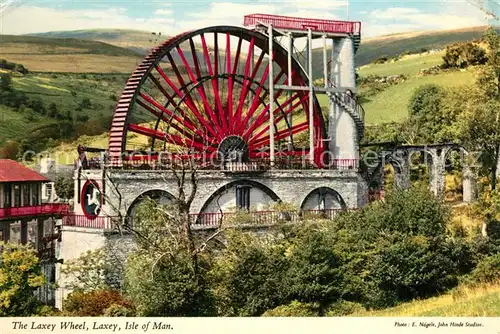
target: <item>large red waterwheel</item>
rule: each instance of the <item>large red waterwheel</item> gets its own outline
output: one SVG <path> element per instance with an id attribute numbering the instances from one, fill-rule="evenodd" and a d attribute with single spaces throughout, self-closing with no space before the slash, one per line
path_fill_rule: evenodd
<path id="1" fill-rule="evenodd" d="M 152 50 L 133 73 L 129 79 L 114 112 L 109 142 L 109 156 L 111 163 L 118 164 L 131 159 L 130 152 L 146 151 L 149 158 L 160 152 L 170 152 L 179 156 L 212 159 L 237 152 L 243 153 L 245 159 L 269 159 L 270 129 L 269 77 L 268 37 L 255 31 L 229 26 L 216 26 L 181 34 L 172 38 Z M 288 156 L 308 158 L 309 154 L 309 91 L 299 90 L 290 93 L 281 89 L 274 89 L 273 127 L 276 159 Z M 326 131 L 319 103 L 314 96 L 314 147 L 315 163 L 319 166 L 324 158 Z M 288 64 L 287 51 L 279 43 L 273 42 L 273 81 L 276 86 L 288 84 Z M 292 60 L 292 85 L 307 87 L 308 79 L 299 63 Z M 135 154 L 135 159 L 145 157 Z"/>

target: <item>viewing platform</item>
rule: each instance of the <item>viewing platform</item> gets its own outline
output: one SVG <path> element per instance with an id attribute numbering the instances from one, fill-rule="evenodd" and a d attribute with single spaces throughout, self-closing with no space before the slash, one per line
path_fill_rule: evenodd
<path id="1" fill-rule="evenodd" d="M 284 16 L 265 14 L 252 14 L 244 16 L 244 26 L 248 28 L 257 28 L 260 26 L 265 27 L 271 25 L 279 31 L 280 29 L 289 31 L 293 31 L 297 33 L 304 32 L 305 35 L 310 28 L 314 35 L 315 34 L 327 35 L 332 36 L 353 35 L 358 37 L 361 33 L 361 22 L 357 21 L 339 21 L 335 20 L 313 19 Z"/>

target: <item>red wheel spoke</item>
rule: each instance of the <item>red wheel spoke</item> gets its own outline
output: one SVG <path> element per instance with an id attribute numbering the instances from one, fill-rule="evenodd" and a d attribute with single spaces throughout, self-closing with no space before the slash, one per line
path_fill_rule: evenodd
<path id="1" fill-rule="evenodd" d="M 249 136 L 253 133 L 253 131 L 259 128 L 266 120 L 266 116 L 269 110 L 270 106 L 269 102 L 263 110 L 262 110 L 257 118 L 247 130 L 242 137 L 246 140 L 248 140 Z M 283 89 L 281 89 L 277 91 L 277 92 L 274 96 L 274 100 L 277 100 L 283 91 Z M 256 105 L 255 110 L 258 109 Z"/>
<path id="2" fill-rule="evenodd" d="M 254 78 L 255 77 L 248 78 L 253 57 L 253 51 L 255 39 L 252 37 L 251 41 L 250 41 L 244 73 L 244 78 L 242 90 L 238 105 L 236 112 L 235 120 L 237 124 L 235 124 L 237 133 L 241 133 L 239 127 L 241 123 L 242 112 L 249 89 L 249 87 Z"/>
<path id="3" fill-rule="evenodd" d="M 309 124 L 306 120 L 306 122 L 301 123 L 294 126 L 289 129 L 284 129 L 276 132 L 274 138 L 276 140 L 280 140 L 287 137 L 291 134 L 295 134 L 299 132 L 301 132 L 308 129 Z M 257 140 L 250 145 L 249 144 L 249 148 L 254 149 L 269 144 L 269 137 L 264 137 L 264 138 Z"/>
<path id="4" fill-rule="evenodd" d="M 274 125 L 277 125 L 284 117 L 290 113 L 292 113 L 297 107 L 301 106 L 303 102 L 307 99 L 307 95 L 300 100 L 293 104 L 291 108 L 287 108 L 287 110 L 285 110 L 280 114 L 280 111 L 284 109 L 287 106 L 300 95 L 294 94 L 291 98 L 286 101 L 283 105 L 279 106 L 275 109 L 273 114 L 275 115 L 279 115 L 280 116 L 274 118 Z M 259 133 L 250 138 L 249 143 L 250 143 L 255 140 L 257 140 L 264 134 L 268 131 L 269 131 L 270 125 L 268 125 L 262 129 Z"/>
<path id="5" fill-rule="evenodd" d="M 201 38 L 204 55 L 208 70 L 209 74 L 212 78 L 211 80 L 216 106 L 216 111 L 217 119 L 224 128 L 227 128 L 227 125 L 223 116 L 224 112 L 221 101 L 220 96 L 218 89 L 218 79 L 214 77 L 214 72 L 213 72 L 209 53 L 204 34 L 201 34 Z"/>
<path id="6" fill-rule="evenodd" d="M 218 137 L 215 131 L 206 121 L 200 114 L 189 95 L 186 95 L 186 101 L 185 101 L 187 105 L 195 116 L 201 121 L 206 128 L 213 136 Z M 167 83 L 173 88 L 175 92 L 179 97 L 183 96 L 183 95 L 175 85 L 157 65 L 156 68 L 157 70 Z M 183 116 L 187 118 L 188 117 L 184 114 L 186 113 L 181 112 Z M 176 73 L 179 73 L 177 69 L 174 65 Z M 183 81 L 181 77 L 182 82 L 182 86 L 184 81 Z M 171 58 L 170 54 L 169 56 L 168 54 L 169 58 Z M 180 107 L 178 110 L 182 110 Z"/>
<path id="7" fill-rule="evenodd" d="M 150 112 L 156 116 L 161 118 L 164 122 L 168 123 L 178 131 L 184 134 L 193 136 L 191 134 L 187 133 L 185 129 L 180 128 L 167 117 L 164 115 L 166 114 L 174 120 L 180 124 L 184 125 L 188 129 L 192 131 L 201 137 L 207 139 L 205 134 L 204 134 L 198 129 L 186 118 L 182 119 L 177 116 L 171 111 L 162 106 L 155 100 L 149 96 L 144 93 L 140 93 L 139 96 L 147 102 L 154 106 L 162 112 L 158 112 L 151 107 L 147 105 L 142 100 L 137 100 L 137 103 L 142 107 Z"/>
<path id="8" fill-rule="evenodd" d="M 227 111 L 228 123 L 230 126 L 234 126 L 233 123 L 233 114 L 232 116 L 233 108 L 233 102 L 232 98 L 233 82 L 234 78 L 232 77 L 231 60 L 230 37 L 230 36 L 227 32 L 226 35 L 226 70 L 229 75 L 228 82 L 228 93 L 226 107 Z"/>
<path id="9" fill-rule="evenodd" d="M 170 53 L 168 53 L 167 56 L 174 72 L 177 78 L 178 84 L 179 82 L 180 87 L 185 87 L 183 88 L 182 88 L 185 94 L 186 98 L 186 103 L 191 110 L 195 113 L 199 114 L 199 111 L 190 94 L 179 70 Z M 180 98 L 184 95 L 179 92 L 180 93 L 175 92 L 179 95 Z M 172 88 L 176 87 L 174 88 L 178 91 L 179 91 L 174 84 Z"/>
<path id="10" fill-rule="evenodd" d="M 244 131 L 244 128 L 248 123 L 250 119 L 253 115 L 254 113 L 257 109 L 258 103 L 260 99 L 260 94 L 263 90 L 263 86 L 268 76 L 268 72 L 269 64 L 267 64 L 266 69 L 265 67 L 264 73 L 260 81 L 259 86 L 255 94 L 251 104 L 247 111 L 246 115 L 241 125 Z M 240 131 L 241 135 L 243 131 Z"/>
<path id="11" fill-rule="evenodd" d="M 249 130 L 245 133 L 244 138 L 248 139 L 248 137 L 253 131 L 261 126 L 266 120 L 265 116 L 267 112 L 269 109 L 269 103 L 264 110 L 261 113 L 256 120 L 251 126 Z M 268 94 L 267 90 L 266 92 L 262 97 L 258 98 L 258 96 L 254 96 L 254 101 L 252 104 L 252 108 L 255 110 L 251 110 L 252 115 L 258 107 L 261 99 L 265 99 Z M 277 83 L 281 78 L 283 76 L 284 72 L 282 69 L 273 82 L 275 86 Z M 281 94 L 282 94 L 284 90 L 283 89 L 279 89 L 275 94 L 274 96 L 274 100 L 277 101 Z"/>
<path id="12" fill-rule="evenodd" d="M 240 135 L 243 133 L 244 129 L 247 124 L 248 121 L 252 115 L 253 114 L 249 112 L 254 102 L 252 102 L 250 107 L 247 110 L 246 115 L 242 122 L 241 121 L 238 125 L 238 132 Z M 264 70 L 264 72 L 263 76 L 260 81 L 260 85 L 255 93 L 254 98 L 252 101 L 255 101 L 255 97 L 259 97 L 264 85 L 268 75 L 268 71 L 269 63 Z M 261 52 L 257 62 L 254 67 L 251 77 L 253 82 L 254 79 L 255 81 L 255 77 L 261 64 L 265 54 L 264 52 Z"/>
<path id="13" fill-rule="evenodd" d="M 178 136 L 174 135 L 148 128 L 135 124 L 128 124 L 128 129 L 133 132 L 151 137 L 157 139 L 172 143 L 176 145 L 183 146 L 187 148 L 195 147 L 201 150 L 206 150 L 211 151 L 216 150 L 212 147 L 203 145 L 193 140 L 185 139 L 181 138 Z"/>
<path id="14" fill-rule="evenodd" d="M 177 50 L 180 57 L 190 78 L 192 81 L 201 97 L 203 104 L 211 119 L 215 119 L 215 116 L 209 104 L 203 88 L 203 84 L 199 85 L 197 78 L 192 71 L 189 65 L 181 48 L 177 45 Z M 214 123 L 218 138 L 221 138 L 221 133 L 223 133 L 221 129 L 220 130 L 220 125 L 215 122 Z M 196 54 L 194 51 L 193 54 L 195 65 L 199 73 L 199 68 L 197 62 Z M 202 114 L 200 116 L 204 121 L 205 119 Z M 192 44 L 192 40 L 190 39 L 190 40 Z M 193 48 L 194 50 L 194 43 Z"/>
<path id="15" fill-rule="evenodd" d="M 179 107 L 173 98 L 166 90 L 161 84 L 157 78 L 155 77 L 150 73 L 149 76 L 150 80 L 151 79 L 155 85 L 162 93 L 172 105 L 175 108 Z"/>
<path id="16" fill-rule="evenodd" d="M 155 68 L 160 75 L 165 81 L 174 91 L 179 97 L 183 97 L 183 94 L 161 68 L 157 65 L 156 64 Z M 193 110 L 194 106 L 188 101 L 187 100 L 186 104 L 194 114 L 195 110 Z M 183 117 L 187 118 L 187 116 L 184 112 L 182 108 L 178 108 L 178 109 Z"/>

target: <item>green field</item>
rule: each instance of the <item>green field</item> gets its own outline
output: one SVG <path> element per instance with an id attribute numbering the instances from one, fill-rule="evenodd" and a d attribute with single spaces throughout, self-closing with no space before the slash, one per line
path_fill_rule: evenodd
<path id="1" fill-rule="evenodd" d="M 29 98 L 41 98 L 47 106 L 52 102 L 57 104 L 59 109 L 64 110 L 70 110 L 75 116 L 79 114 L 84 114 L 90 117 L 101 114 L 110 114 L 114 109 L 116 103 L 115 98 L 119 97 L 127 78 L 125 75 L 73 75 L 59 74 L 55 75 L 43 74 L 36 74 L 13 78 L 13 86 L 16 90 L 21 91 L 27 94 Z M 78 111 L 78 107 L 86 97 L 91 103 L 90 107 Z"/>
<path id="2" fill-rule="evenodd" d="M 487 26 L 474 27 L 459 29 L 439 31 L 433 31 L 395 34 L 366 39 L 362 39 L 360 47 L 356 55 L 356 64 L 360 66 L 368 64 L 379 57 L 386 56 L 392 57 L 408 51 L 414 53 L 418 53 L 421 49 L 432 50 L 437 50 L 442 49 L 447 45 L 459 42 L 468 41 L 481 38 Z"/>
<path id="3" fill-rule="evenodd" d="M 391 87 L 376 95 L 363 105 L 366 115 L 366 123 L 371 124 L 377 124 L 387 122 L 400 121 L 406 118 L 408 114 L 407 108 L 409 100 L 415 89 L 424 84 L 435 84 L 446 87 L 458 86 L 469 83 L 474 80 L 474 74 L 471 70 L 464 72 L 455 72 L 431 76 L 413 77 L 409 80 L 400 84 Z"/>
<path id="4" fill-rule="evenodd" d="M 16 111 L 11 108 L 1 105 L 0 106 L 0 145 L 4 143 L 6 140 L 11 139 L 17 138 L 21 135 L 28 133 L 34 127 L 36 123 L 41 125 L 43 122 L 31 122 L 26 119 L 25 115 Z"/>
<path id="5" fill-rule="evenodd" d="M 500 316 L 500 285 L 496 284 L 473 287 L 459 287 L 454 291 L 437 297 L 405 303 L 395 307 L 376 311 L 369 311 L 352 314 L 351 316 L 372 316 L 403 317 L 407 316 L 420 317 L 496 317 Z"/>
<path id="6" fill-rule="evenodd" d="M 365 77 L 369 75 L 383 76 L 387 76 L 395 74 L 416 75 L 420 70 L 442 64 L 442 58 L 445 54 L 444 50 L 439 52 L 418 54 L 405 56 L 401 59 L 397 61 L 393 61 L 383 64 L 371 64 L 360 67 L 358 70 L 359 75 Z"/>
<path id="7" fill-rule="evenodd" d="M 13 76 L 12 85 L 16 91 L 25 93 L 29 100 L 40 100 L 48 111 L 50 103 L 55 103 L 60 114 L 64 115 L 69 111 L 75 120 L 78 116 L 86 116 L 90 119 L 103 119 L 112 115 L 117 99 L 120 95 L 127 77 L 123 75 L 55 74 L 30 74 L 23 76 Z M 0 144 L 8 140 L 19 140 L 25 137 L 29 131 L 50 122 L 58 122 L 56 119 L 36 113 L 27 114 L 5 106 L 0 105 Z M 85 100 L 90 101 L 90 105 L 85 105 Z"/>
<path id="8" fill-rule="evenodd" d="M 475 80 L 475 74 L 476 70 L 473 68 L 459 71 L 445 72 L 435 75 L 419 76 L 417 74 L 420 70 L 441 64 L 443 52 L 407 56 L 400 60 L 395 62 L 390 62 L 383 64 L 371 64 L 360 68 L 358 72 L 361 77 L 366 77 L 370 75 L 375 75 L 383 77 L 402 74 L 408 76 L 408 80 L 398 84 L 389 87 L 382 91 L 370 97 L 362 104 L 365 111 L 365 120 L 367 124 L 377 124 L 389 122 L 398 122 L 404 120 L 408 114 L 407 108 L 408 102 L 415 89 L 422 85 L 429 84 L 435 84 L 444 87 L 454 87 L 470 83 Z M 323 109 L 328 107 L 328 99 L 326 95 L 317 95 Z M 361 87 L 359 92 L 363 93 L 366 89 Z"/>

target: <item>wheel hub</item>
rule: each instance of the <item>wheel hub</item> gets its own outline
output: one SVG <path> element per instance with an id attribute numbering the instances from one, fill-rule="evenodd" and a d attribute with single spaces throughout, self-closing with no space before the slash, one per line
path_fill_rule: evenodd
<path id="1" fill-rule="evenodd" d="M 222 140 L 218 147 L 218 151 L 219 155 L 223 161 L 239 162 L 243 162 L 248 161 L 248 145 L 241 136 L 232 135 L 228 136 Z"/>

